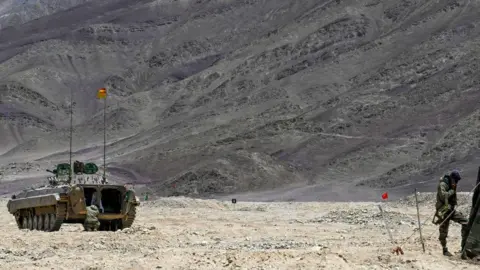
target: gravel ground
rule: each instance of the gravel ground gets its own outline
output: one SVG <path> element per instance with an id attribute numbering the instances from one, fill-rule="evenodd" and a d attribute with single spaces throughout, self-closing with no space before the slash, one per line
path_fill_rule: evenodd
<path id="1" fill-rule="evenodd" d="M 387 231 L 376 202 L 352 203 L 257 203 L 240 201 L 235 205 L 225 202 L 184 198 L 167 198 L 143 203 L 139 209 L 139 215 L 132 228 L 114 232 L 83 232 L 80 225 L 65 224 L 59 232 L 49 233 L 21 230 L 17 230 L 13 217 L 6 211 L 6 200 L 1 200 L 0 217 L 0 236 L 5 240 L 0 243 L 0 261 L 3 269 L 445 269 L 449 268 L 466 269 L 478 269 L 476 262 L 462 261 L 457 253 L 451 260 L 442 256 L 438 239 L 438 228 L 431 223 L 433 201 L 429 194 L 419 194 L 423 201 L 420 207 L 426 250 L 424 254 L 417 234 L 412 235 L 416 227 L 416 209 L 409 198 L 396 202 L 382 203 L 393 237 L 398 244 L 391 244 Z M 451 252 L 457 251 L 460 243 L 460 226 L 453 224 L 448 241 Z M 401 246 L 405 253 L 397 256 L 390 251 L 396 245 Z"/>

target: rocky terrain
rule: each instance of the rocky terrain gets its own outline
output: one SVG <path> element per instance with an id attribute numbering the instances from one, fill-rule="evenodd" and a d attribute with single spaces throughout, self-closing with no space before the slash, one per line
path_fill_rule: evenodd
<path id="1" fill-rule="evenodd" d="M 0 159 L 2 175 L 15 162 L 40 168 L 35 176 L 30 172 L 17 169 L 15 179 L 24 183 L 15 184 L 6 179 L 0 180 L 3 194 L 36 182 L 46 168 L 68 160 L 70 95 L 73 96 L 74 129 L 73 142 L 74 160 L 102 162 L 103 153 L 103 101 L 94 98 L 98 88 L 107 86 L 107 160 L 110 178 L 119 181 L 134 181 L 158 196 L 180 195 L 206 197 L 243 193 L 243 197 L 258 200 L 284 199 L 289 200 L 369 200 L 388 189 L 394 198 L 412 193 L 414 187 L 431 192 L 438 178 L 452 168 L 460 168 L 465 179 L 460 189 L 468 192 L 474 183 L 479 163 L 479 65 L 479 2 L 469 0 L 390 0 L 380 1 L 328 0 L 276 1 L 184 0 L 109 0 L 101 1 L 71 0 L 67 1 L 3 1 L 0 5 Z"/>
<path id="2" fill-rule="evenodd" d="M 111 232 L 84 232 L 81 225 L 65 224 L 59 232 L 48 233 L 36 231 L 18 230 L 13 218 L 5 208 L 6 200 L 2 200 L 0 206 L 0 236 L 3 240 L 0 244 L 0 263 L 4 269 L 210 269 L 430 269 L 478 269 L 479 261 L 461 260 L 458 254 L 451 258 L 443 257 L 438 240 L 438 228 L 431 223 L 434 202 L 431 194 L 419 194 L 420 209 L 426 252 L 422 252 L 417 226 L 416 210 L 412 196 L 395 202 L 368 202 L 350 203 L 328 202 L 293 202 L 255 203 L 239 201 L 235 204 L 214 200 L 203 200 L 180 197 L 143 202 L 139 209 L 139 216 L 132 228 Z M 460 243 L 460 227 L 452 222 L 448 242 L 451 252 L 458 251 Z M 462 209 L 468 209 L 471 198 L 468 194 L 461 194 L 459 202 Z M 399 245 L 404 250 L 404 255 L 391 254 L 391 249 Z M 390 243 L 386 225 L 390 228 L 395 244 Z M 377 205 L 382 205 L 387 223 L 383 220 Z"/>

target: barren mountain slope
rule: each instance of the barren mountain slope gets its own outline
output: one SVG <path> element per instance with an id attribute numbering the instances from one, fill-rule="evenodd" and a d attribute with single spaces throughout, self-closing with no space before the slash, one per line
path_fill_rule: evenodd
<path id="1" fill-rule="evenodd" d="M 459 166 L 465 173 L 465 189 L 469 189 L 478 166 L 479 111 L 477 105 L 480 95 L 478 87 L 479 28 L 478 1 L 308 1 L 156 1 L 111 0 L 107 1 L 88 1 L 73 8 L 0 30 L 0 101 L 7 116 L 2 119 L 0 148 L 3 161 L 30 161 L 44 166 L 42 162 L 65 161 L 68 157 L 68 110 L 70 91 L 73 89 L 75 122 L 74 145 L 75 159 L 102 160 L 103 103 L 95 99 L 96 88 L 108 86 L 108 163 L 112 173 L 138 173 L 138 182 L 144 182 L 159 195 L 183 194 L 204 196 L 251 191 L 265 191 L 294 184 L 296 188 L 287 199 L 318 197 L 320 192 L 338 191 L 336 198 L 358 192 L 361 199 L 378 193 L 371 188 L 390 188 L 401 193 L 419 181 L 428 181 L 420 186 L 428 190 L 445 170 Z"/>
<path id="2" fill-rule="evenodd" d="M 18 25 L 40 17 L 52 14 L 84 3 L 91 0 L 18 0 L 2 0 L 0 3 L 0 29 Z"/>

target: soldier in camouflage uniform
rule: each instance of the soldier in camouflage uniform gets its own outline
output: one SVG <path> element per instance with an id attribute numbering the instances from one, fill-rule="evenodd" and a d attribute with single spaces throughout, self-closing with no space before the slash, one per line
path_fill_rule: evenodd
<path id="1" fill-rule="evenodd" d="M 84 227 L 86 231 L 97 231 L 100 225 L 100 223 L 98 219 L 99 211 L 96 205 L 92 205 L 87 207 L 87 215 L 84 223 Z"/>
<path id="2" fill-rule="evenodd" d="M 457 200 L 456 187 L 461 178 L 458 171 L 454 170 L 449 174 L 443 176 L 440 180 L 437 191 L 436 211 L 436 215 L 439 219 L 437 224 L 441 224 L 439 228 L 439 240 L 443 249 L 443 255 L 448 256 L 453 256 L 449 251 L 448 252 L 446 239 L 448 235 L 450 220 L 458 223 L 462 225 L 461 234 L 462 238 L 461 249 L 463 249 L 468 233 L 467 229 L 468 219 L 464 217 L 462 213 L 453 209 L 457 204 Z M 450 216 L 446 221 L 445 219 L 450 215 Z"/>

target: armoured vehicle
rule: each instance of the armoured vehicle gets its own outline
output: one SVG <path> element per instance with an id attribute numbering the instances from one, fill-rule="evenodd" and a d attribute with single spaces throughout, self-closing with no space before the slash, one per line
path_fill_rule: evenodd
<path id="1" fill-rule="evenodd" d="M 87 206 L 96 205 L 100 212 L 98 218 L 101 224 L 99 230 L 105 231 L 121 229 L 130 227 L 135 220 L 136 208 L 139 204 L 139 199 L 135 195 L 135 191 L 126 185 L 112 185 L 101 175 L 97 174 L 98 168 L 96 164 L 76 161 L 74 165 L 74 174 L 71 173 L 71 165 L 67 163 L 58 164 L 53 171 L 47 170 L 55 175 L 48 178 L 48 183 L 45 187 L 25 190 L 12 196 L 7 205 L 9 212 L 14 216 L 19 229 L 24 229 L 48 231 L 58 231 L 63 223 L 79 223 L 83 225 L 86 216 Z"/>

